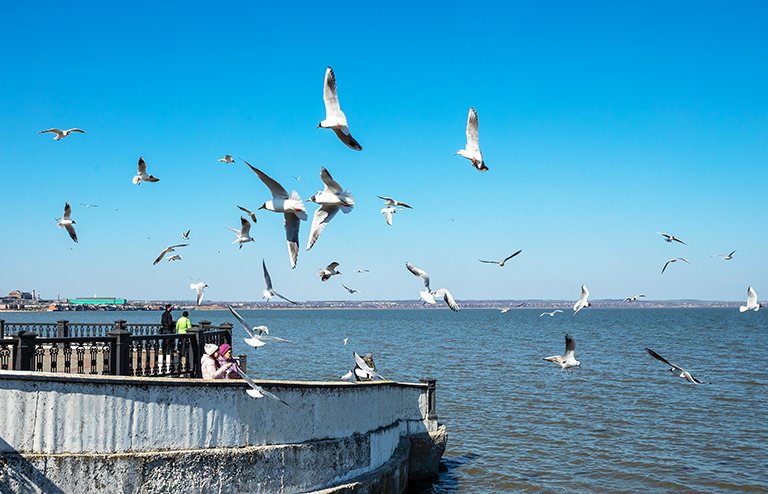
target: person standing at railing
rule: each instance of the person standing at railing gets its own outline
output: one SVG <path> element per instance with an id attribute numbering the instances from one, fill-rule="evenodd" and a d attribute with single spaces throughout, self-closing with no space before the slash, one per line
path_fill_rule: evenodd
<path id="1" fill-rule="evenodd" d="M 229 362 L 222 366 L 221 367 L 218 361 L 218 354 L 219 348 L 214 344 L 209 343 L 204 346 L 205 355 L 201 359 L 201 367 L 202 377 L 205 379 L 225 379 L 227 370 L 229 370 L 234 364 Z"/>
<path id="2" fill-rule="evenodd" d="M 171 312 L 172 310 L 172 304 L 166 304 L 165 309 L 162 315 L 161 320 L 161 325 L 160 334 L 175 334 L 174 325 Z"/>
<path id="3" fill-rule="evenodd" d="M 176 330 L 177 334 L 186 334 L 187 330 L 191 328 L 192 324 L 189 318 L 189 311 L 184 311 L 181 318 L 178 319 L 176 323 Z"/>

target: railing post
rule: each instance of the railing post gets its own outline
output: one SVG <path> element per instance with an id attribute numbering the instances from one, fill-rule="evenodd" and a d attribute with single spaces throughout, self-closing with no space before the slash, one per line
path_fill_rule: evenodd
<path id="1" fill-rule="evenodd" d="M 202 321 L 199 326 L 194 326 L 187 330 L 187 334 L 191 335 L 190 342 L 191 352 L 190 373 L 192 377 L 198 378 L 202 377 L 200 364 L 204 348 L 204 331 L 201 327 L 203 323 Z"/>
<path id="2" fill-rule="evenodd" d="M 245 354 L 240 354 L 238 357 L 238 367 L 247 373 L 247 355 Z"/>
<path id="3" fill-rule="evenodd" d="M 199 321 L 198 325 L 200 329 L 201 330 L 205 332 L 205 331 L 209 331 L 211 323 L 211 321 Z"/>
<path id="4" fill-rule="evenodd" d="M 35 341 L 37 337 L 36 333 L 25 331 L 23 331 L 12 335 L 17 341 L 16 350 L 16 354 L 14 358 L 14 370 L 31 371 L 33 367 L 32 363 L 34 358 L 35 348 Z"/>
<path id="5" fill-rule="evenodd" d="M 58 328 L 58 332 L 57 336 L 60 338 L 66 338 L 70 336 L 69 333 L 68 321 L 66 320 L 59 320 L 58 322 L 57 320 Z"/>
<path id="6" fill-rule="evenodd" d="M 428 386 L 427 391 L 427 401 L 428 407 L 427 420 L 437 420 L 438 418 L 436 411 L 436 398 L 435 394 L 436 388 L 436 379 L 432 378 L 421 378 L 420 381 Z"/>
<path id="7" fill-rule="evenodd" d="M 107 334 L 115 339 L 110 343 L 110 351 L 111 355 L 110 370 L 111 375 L 125 376 L 129 375 L 130 364 L 130 339 L 131 333 L 126 330 L 126 320 L 115 320 L 115 329 Z"/>
<path id="8" fill-rule="evenodd" d="M 232 346 L 232 330 L 233 326 L 232 323 L 226 322 L 220 324 L 220 326 L 221 330 L 226 332 L 225 339 L 226 339 L 226 343 Z"/>

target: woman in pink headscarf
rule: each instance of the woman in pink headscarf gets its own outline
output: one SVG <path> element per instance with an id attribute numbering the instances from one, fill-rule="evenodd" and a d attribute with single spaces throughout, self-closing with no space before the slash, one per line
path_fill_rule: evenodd
<path id="1" fill-rule="evenodd" d="M 227 379 L 239 379 L 243 378 L 239 374 L 237 368 L 237 362 L 232 356 L 232 349 L 230 345 L 225 343 L 219 347 L 218 356 L 218 364 L 222 367 L 229 363 L 230 367 L 225 373 Z"/>
<path id="2" fill-rule="evenodd" d="M 204 351 L 205 353 L 201 359 L 201 371 L 203 379 L 226 379 L 226 373 L 234 364 L 228 362 L 223 366 L 219 364 L 218 357 L 219 348 L 214 344 L 208 344 L 204 345 Z"/>

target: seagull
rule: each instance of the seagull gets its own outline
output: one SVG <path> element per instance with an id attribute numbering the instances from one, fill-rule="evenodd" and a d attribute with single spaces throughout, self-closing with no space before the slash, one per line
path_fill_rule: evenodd
<path id="1" fill-rule="evenodd" d="M 94 207 L 98 207 L 98 205 L 94 205 L 90 204 L 80 203 L 80 205 L 82 205 L 86 207 L 87 208 Z"/>
<path id="2" fill-rule="evenodd" d="M 245 208 L 238 206 L 237 205 L 238 209 L 239 209 L 247 214 L 251 218 L 255 225 L 257 223 L 257 219 L 255 213 Z"/>
<path id="3" fill-rule="evenodd" d="M 500 313 L 503 314 L 511 311 L 511 308 L 504 308 L 503 310 L 502 308 Z"/>
<path id="4" fill-rule="evenodd" d="M 335 77 L 332 67 L 328 67 L 325 76 L 323 98 L 325 103 L 326 113 L 326 118 L 319 124 L 317 128 L 329 128 L 333 130 L 341 141 L 348 147 L 354 150 L 361 151 L 363 147 L 352 137 L 347 125 L 347 120 L 345 114 L 341 111 L 337 93 Z"/>
<path id="5" fill-rule="evenodd" d="M 733 255 L 736 251 L 736 249 L 729 254 L 718 254 L 710 256 L 712 257 L 723 257 L 723 260 L 731 260 Z"/>
<path id="6" fill-rule="evenodd" d="M 231 243 L 240 243 L 239 248 L 241 249 L 244 243 L 255 241 L 249 234 L 251 225 L 245 217 L 246 216 L 241 216 L 241 229 L 239 230 L 229 227 L 225 227 L 235 233 L 239 237 Z"/>
<path id="7" fill-rule="evenodd" d="M 263 260 L 263 268 L 264 278 L 266 289 L 263 289 L 263 298 L 270 302 L 272 297 L 276 296 L 292 304 L 301 305 L 298 303 L 290 300 L 283 296 L 278 293 L 273 289 L 271 279 L 266 266 L 264 259 Z"/>
<path id="8" fill-rule="evenodd" d="M 643 294 L 639 294 L 632 297 L 628 297 L 623 300 L 626 302 L 635 302 L 637 298 L 644 297 L 646 296 Z"/>
<path id="9" fill-rule="evenodd" d="M 229 163 L 231 163 L 235 162 L 231 155 L 225 155 L 225 157 L 217 160 L 220 162 Z"/>
<path id="10" fill-rule="evenodd" d="M 669 263 L 675 262 L 679 260 L 681 260 L 685 262 L 690 264 L 690 263 L 687 259 L 683 258 L 673 258 L 675 259 L 671 259 L 665 263 L 665 264 L 661 272 L 663 274 L 667 267 Z"/>
<path id="11" fill-rule="evenodd" d="M 479 260 L 480 262 L 487 263 L 492 263 L 497 264 L 501 267 L 503 267 L 508 260 L 516 256 L 521 253 L 521 250 L 518 250 L 518 251 L 507 257 L 501 261 L 495 261 Z"/>
<path id="12" fill-rule="evenodd" d="M 53 139 L 58 141 L 68 136 L 71 132 L 87 133 L 80 129 L 74 128 L 66 130 L 61 130 L 57 128 L 53 128 L 45 130 L 36 133 L 36 134 L 49 133 L 54 133 L 57 135 Z"/>
<path id="13" fill-rule="evenodd" d="M 436 303 L 434 297 L 442 298 L 450 308 L 452 310 L 456 312 L 460 310 L 458 305 L 449 291 L 444 288 L 439 289 L 435 291 L 431 291 L 430 284 L 430 279 L 427 273 L 421 269 L 407 262 L 406 261 L 406 266 L 409 271 L 416 276 L 424 280 L 426 290 L 421 292 L 420 293 L 425 302 L 432 304 Z"/>
<path id="14" fill-rule="evenodd" d="M 171 256 L 166 256 L 166 258 L 169 262 L 171 261 L 175 261 L 180 260 L 183 258 L 179 255 L 173 255 Z"/>
<path id="15" fill-rule="evenodd" d="M 649 348 L 646 348 L 646 351 L 653 357 L 672 367 L 669 371 L 673 373 L 674 375 L 685 379 L 689 382 L 696 384 L 712 384 L 710 383 L 705 383 L 697 379 L 693 376 L 687 371 L 680 367 L 670 362 Z"/>
<path id="16" fill-rule="evenodd" d="M 60 219 L 57 219 L 57 226 L 60 228 L 65 228 L 72 239 L 76 244 L 78 241 L 77 236 L 75 230 L 73 226 L 76 222 L 70 219 L 71 213 L 71 207 L 69 202 L 66 202 L 63 215 Z"/>
<path id="17" fill-rule="evenodd" d="M 545 357 L 544 360 L 552 362 L 561 365 L 561 371 L 565 370 L 569 373 L 573 373 L 572 368 L 577 366 L 581 367 L 581 362 L 576 360 L 574 355 L 576 347 L 576 343 L 572 336 L 565 334 L 565 342 L 566 344 L 564 356 L 558 355 Z"/>
<path id="18" fill-rule="evenodd" d="M 369 270 L 367 269 L 358 269 L 354 271 L 358 273 L 369 272 Z"/>
<path id="19" fill-rule="evenodd" d="M 399 210 L 403 210 L 403 208 L 387 207 L 385 207 L 379 212 L 385 215 L 385 219 L 388 225 L 392 226 L 392 215 L 396 213 L 398 209 Z"/>
<path id="20" fill-rule="evenodd" d="M 194 283 L 190 284 L 190 288 L 197 291 L 197 305 L 199 306 L 202 301 L 204 293 L 204 288 L 209 286 L 203 282 L 197 282 L 199 283 Z"/>
<path id="21" fill-rule="evenodd" d="M 336 271 L 335 267 L 339 266 L 339 262 L 333 262 L 325 268 L 318 271 L 316 275 L 320 276 L 322 281 L 327 281 L 330 277 L 334 275 L 339 275 L 343 273 Z"/>
<path id="22" fill-rule="evenodd" d="M 342 286 L 351 294 L 358 293 L 363 293 L 359 290 L 353 289 L 348 287 L 344 284 L 342 282 Z"/>
<path id="23" fill-rule="evenodd" d="M 344 380 L 351 381 L 351 380 L 354 375 L 354 370 L 351 370 L 347 373 L 339 378 L 342 380 Z"/>
<path id="24" fill-rule="evenodd" d="M 269 336 L 269 329 L 265 326 L 258 326 L 251 328 L 245 320 L 230 306 L 228 306 L 229 310 L 238 321 L 242 325 L 249 337 L 243 339 L 247 344 L 255 348 L 265 345 L 267 341 L 276 341 L 290 343 L 294 342 L 279 337 Z"/>
<path id="25" fill-rule="evenodd" d="M 665 233 L 659 232 L 655 232 L 660 235 L 664 236 L 666 241 L 669 242 L 675 241 L 681 243 L 685 245 L 689 245 L 683 241 L 671 235 Z"/>
<path id="26" fill-rule="evenodd" d="M 177 248 L 187 246 L 190 244 L 179 244 L 177 245 L 170 246 L 166 248 L 165 248 L 152 264 L 155 265 L 160 262 L 167 253 L 174 252 L 174 249 Z"/>
<path id="27" fill-rule="evenodd" d="M 750 286 L 747 291 L 748 296 L 747 301 L 747 305 L 739 308 L 740 312 L 744 312 L 750 310 L 754 311 L 758 311 L 760 307 L 765 307 L 761 304 L 758 304 L 757 297 L 756 293 L 752 287 Z"/>
<path id="28" fill-rule="evenodd" d="M 582 285 L 581 290 L 581 294 L 580 298 L 576 303 L 573 308 L 574 312 L 572 315 L 573 318 L 577 312 L 586 307 L 590 307 L 592 304 L 587 301 L 589 294 L 589 292 L 585 285 Z"/>
<path id="29" fill-rule="evenodd" d="M 356 365 L 355 373 L 361 377 L 370 380 L 374 378 L 378 378 L 384 381 L 384 378 L 373 369 L 365 363 L 365 362 L 357 353 L 353 351 L 353 354 Z"/>
<path id="30" fill-rule="evenodd" d="M 299 181 L 302 176 L 302 175 L 297 176 L 299 177 L 293 176 L 293 178 L 297 181 Z"/>
<path id="31" fill-rule="evenodd" d="M 300 220 L 306 221 L 307 217 L 306 210 L 303 202 L 298 194 L 294 191 L 289 195 L 285 189 L 279 183 L 251 165 L 247 161 L 243 160 L 257 175 L 270 190 L 273 199 L 264 203 L 259 209 L 265 209 L 275 212 L 284 214 L 284 222 L 291 266 L 295 269 L 298 255 L 298 243 Z"/>
<path id="32" fill-rule="evenodd" d="M 349 338 L 345 338 L 344 340 L 343 338 L 343 342 L 346 347 L 347 341 L 348 343 Z"/>
<path id="33" fill-rule="evenodd" d="M 189 240 L 189 235 L 191 230 L 189 230 L 185 233 L 182 232 L 182 236 L 185 240 Z"/>
<path id="34" fill-rule="evenodd" d="M 255 384 L 251 378 L 245 374 L 241 368 L 236 363 L 236 369 L 238 373 L 243 379 L 247 383 L 249 384 L 252 389 L 247 390 L 246 393 L 250 396 L 256 399 L 266 396 L 276 400 L 290 407 L 290 405 L 275 395 L 265 390 L 259 386 Z"/>
<path id="35" fill-rule="evenodd" d="M 551 312 L 545 312 L 539 315 L 541 316 L 538 317 L 541 317 L 545 315 L 554 316 L 556 312 L 557 314 L 558 312 L 562 313 L 563 311 L 558 309 Z"/>
<path id="36" fill-rule="evenodd" d="M 479 148 L 478 123 L 477 111 L 471 106 L 469 112 L 466 130 L 467 142 L 465 148 L 458 151 L 455 155 L 460 155 L 472 161 L 472 165 L 480 171 L 483 172 L 487 171 L 488 169 L 483 160 L 482 154 Z"/>
<path id="37" fill-rule="evenodd" d="M 383 205 L 390 207 L 402 207 L 410 209 L 412 209 L 412 207 L 407 204 L 400 202 L 389 197 L 380 196 L 376 196 L 379 198 L 385 201 Z"/>
<path id="38" fill-rule="evenodd" d="M 321 234 L 326 224 L 335 216 L 340 208 L 345 215 L 352 211 L 355 205 L 353 196 L 349 190 L 343 190 L 339 184 L 333 179 L 325 167 L 322 167 L 320 176 L 325 186 L 324 190 L 309 198 L 306 202 L 313 201 L 321 206 L 314 213 L 313 220 L 306 250 L 309 251 Z"/>
<path id="39" fill-rule="evenodd" d="M 140 157 L 138 163 L 138 170 L 137 175 L 133 177 L 132 182 L 135 184 L 139 184 L 143 181 L 150 182 L 157 182 L 161 179 L 155 177 L 152 175 L 148 175 L 146 171 L 146 164 L 142 157 Z"/>

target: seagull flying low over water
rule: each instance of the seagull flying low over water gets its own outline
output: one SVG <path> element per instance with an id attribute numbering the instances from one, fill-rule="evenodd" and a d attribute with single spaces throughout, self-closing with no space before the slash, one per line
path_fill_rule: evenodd
<path id="1" fill-rule="evenodd" d="M 626 302 L 635 302 L 637 298 L 644 297 L 646 296 L 643 294 L 639 294 L 632 297 L 628 297 L 623 300 Z"/>
<path id="2" fill-rule="evenodd" d="M 316 275 L 320 276 L 322 281 L 327 281 L 330 277 L 334 275 L 338 275 L 343 274 L 335 269 L 340 264 L 337 262 L 332 262 L 325 268 L 318 271 Z"/>
<path id="3" fill-rule="evenodd" d="M 730 253 L 726 255 L 727 254 L 719 254 L 713 255 L 710 257 L 723 257 L 723 260 L 731 260 L 733 255 L 736 251 L 737 250 L 735 250 Z"/>
<path id="4" fill-rule="evenodd" d="M 556 312 L 557 314 L 558 312 L 562 313 L 563 311 L 558 309 L 551 312 L 545 312 L 539 315 L 541 316 L 538 317 L 541 317 L 545 315 L 554 316 Z"/>
<path id="5" fill-rule="evenodd" d="M 267 341 L 275 341 L 289 343 L 293 343 L 293 342 L 279 337 L 269 336 L 269 329 L 265 326 L 258 326 L 251 328 L 245 320 L 229 305 L 229 310 L 242 326 L 250 338 L 244 338 L 245 343 L 255 348 L 265 345 Z"/>
<path id="6" fill-rule="evenodd" d="M 235 162 L 231 155 L 225 155 L 225 157 L 217 160 L 220 162 L 229 163 L 231 163 Z"/>
<path id="7" fill-rule="evenodd" d="M 665 264 L 661 272 L 661 274 L 663 274 L 669 264 L 675 262 L 679 260 L 681 260 L 689 264 L 691 263 L 686 259 L 684 258 L 673 258 L 675 259 L 671 259 L 665 263 Z"/>
<path id="8" fill-rule="evenodd" d="M 398 210 L 403 210 L 403 208 L 389 207 L 384 207 L 380 212 L 385 215 L 385 219 L 388 225 L 392 226 L 392 215 L 396 213 L 397 213 Z"/>
<path id="9" fill-rule="evenodd" d="M 689 245 L 683 241 L 671 235 L 665 233 L 659 232 L 655 232 L 660 235 L 664 236 L 666 241 L 669 242 L 675 241 L 685 245 Z"/>
<path id="10" fill-rule="evenodd" d="M 347 120 L 345 114 L 341 111 L 337 93 L 336 81 L 334 73 L 331 67 L 327 67 L 325 76 L 323 97 L 326 110 L 326 118 L 319 124 L 317 128 L 328 128 L 332 129 L 340 140 L 348 147 L 354 150 L 361 151 L 363 147 L 352 137 L 347 124 Z"/>
<path id="11" fill-rule="evenodd" d="M 558 355 L 545 357 L 544 360 L 552 362 L 561 365 L 561 371 L 565 369 L 568 373 L 572 373 L 572 368 L 577 366 L 581 367 L 581 362 L 576 360 L 575 357 L 576 342 L 569 334 L 565 334 L 565 342 L 566 346 L 564 355 Z"/>
<path id="12" fill-rule="evenodd" d="M 137 175 L 133 177 L 132 182 L 135 184 L 139 184 L 143 181 L 148 182 L 158 182 L 160 179 L 153 176 L 154 175 L 147 174 L 146 168 L 146 164 L 142 157 L 140 157 L 138 162 Z"/>
<path id="13" fill-rule="evenodd" d="M 466 132 L 467 142 L 465 148 L 458 151 L 455 155 L 460 155 L 471 160 L 473 166 L 482 172 L 488 171 L 488 169 L 484 162 L 482 154 L 479 148 L 478 119 L 477 112 L 472 106 L 469 111 Z"/>
<path id="14" fill-rule="evenodd" d="M 651 356 L 664 363 L 672 367 L 669 371 L 673 373 L 674 375 L 685 379 L 689 382 L 696 384 L 712 384 L 703 382 L 697 379 L 693 376 L 687 371 L 680 367 L 675 364 L 673 364 L 649 348 L 646 348 L 646 350 Z"/>
<path id="15" fill-rule="evenodd" d="M 197 282 L 199 283 L 194 283 L 190 284 L 190 288 L 197 291 L 197 297 L 196 302 L 198 306 L 199 306 L 202 301 L 204 293 L 204 288 L 209 286 L 203 282 Z"/>
<path id="16" fill-rule="evenodd" d="M 492 263 L 497 264 L 501 267 L 503 267 L 507 261 L 516 256 L 522 252 L 522 250 L 518 250 L 518 251 L 507 257 L 501 261 L 497 261 L 479 260 L 480 262 L 487 263 Z"/>
<path id="17" fill-rule="evenodd" d="M 249 234 L 251 225 L 245 217 L 246 216 L 241 216 L 241 229 L 239 230 L 229 227 L 225 227 L 235 233 L 239 237 L 231 243 L 240 243 L 239 248 L 241 249 L 244 243 L 255 241 Z"/>
<path id="18" fill-rule="evenodd" d="M 79 242 L 73 225 L 77 223 L 70 218 L 71 214 L 71 207 L 69 202 L 66 202 L 63 215 L 60 219 L 57 219 L 57 224 L 58 228 L 65 228 L 72 239 L 75 243 Z"/>
<path id="19" fill-rule="evenodd" d="M 250 396 L 256 399 L 266 396 L 276 400 L 290 407 L 290 405 L 275 395 L 265 390 L 259 386 L 255 384 L 253 380 L 243 372 L 243 370 L 236 363 L 236 369 L 238 373 L 243 379 L 252 389 L 247 390 L 246 393 Z"/>
<path id="20" fill-rule="evenodd" d="M 358 293 L 363 293 L 359 290 L 353 289 L 348 287 L 344 284 L 342 282 L 342 286 L 351 294 Z"/>
<path id="21" fill-rule="evenodd" d="M 423 280 L 426 289 L 420 292 L 421 297 L 420 300 L 424 300 L 425 303 L 436 304 L 434 297 L 441 297 L 450 308 L 454 312 L 461 310 L 449 291 L 444 288 L 439 289 L 433 292 L 430 287 L 430 279 L 427 273 L 421 269 L 407 262 L 406 263 L 407 269 L 413 274 Z"/>
<path id="22" fill-rule="evenodd" d="M 255 213 L 245 208 L 238 206 L 237 205 L 238 209 L 239 209 L 244 212 L 250 217 L 254 224 L 258 223 L 257 222 L 257 219 Z"/>
<path id="23" fill-rule="evenodd" d="M 747 301 L 747 305 L 739 308 L 740 312 L 744 312 L 750 310 L 754 311 L 758 311 L 760 307 L 765 307 L 761 304 L 758 304 L 757 297 L 756 293 L 752 287 L 750 286 L 747 291 L 748 296 Z"/>
<path id="24" fill-rule="evenodd" d="M 174 252 L 174 249 L 177 248 L 187 246 L 190 244 L 179 244 L 177 245 L 170 246 L 166 248 L 165 248 L 152 264 L 155 265 L 160 262 L 167 253 Z"/>
<path id="25" fill-rule="evenodd" d="M 388 207 L 398 207 L 398 206 L 410 209 L 412 209 L 412 207 L 407 204 L 400 202 L 389 197 L 380 196 L 376 196 L 379 198 L 383 200 L 384 200 L 384 205 Z"/>
<path id="26" fill-rule="evenodd" d="M 379 374 L 367 364 L 365 363 L 364 359 L 360 357 L 357 353 L 353 351 L 353 354 L 356 365 L 355 373 L 364 379 L 369 380 L 376 378 L 384 380 L 384 377 Z"/>
<path id="27" fill-rule="evenodd" d="M 299 195 L 296 191 L 292 191 L 290 195 L 287 192 L 279 183 L 251 165 L 243 159 L 244 163 L 249 166 L 264 184 L 269 188 L 272 195 L 272 200 L 264 203 L 259 209 L 265 209 L 275 212 L 284 214 L 284 224 L 288 246 L 289 256 L 292 268 L 295 268 L 298 255 L 298 244 L 300 220 L 306 221 L 307 217 L 306 210 L 304 204 Z"/>
<path id="28" fill-rule="evenodd" d="M 320 177 L 324 184 L 324 190 L 309 198 L 306 202 L 312 201 L 320 205 L 314 214 L 309 238 L 306 250 L 310 250 L 326 226 L 341 208 L 342 213 L 347 214 L 353 210 L 355 204 L 353 194 L 348 190 L 343 190 L 341 186 L 333 179 L 325 167 L 322 167 Z"/>
<path id="29" fill-rule="evenodd" d="M 264 278 L 266 289 L 263 289 L 263 298 L 270 301 L 272 297 L 276 296 L 292 304 L 301 305 L 298 303 L 290 300 L 278 293 L 273 289 L 271 278 L 268 272 L 264 259 L 263 260 L 263 268 Z"/>
<path id="30" fill-rule="evenodd" d="M 36 133 L 36 134 L 49 133 L 54 133 L 57 135 L 53 139 L 58 141 L 68 136 L 73 132 L 83 133 L 85 134 L 86 132 L 80 129 L 74 128 L 66 130 L 61 130 L 57 128 L 53 128 L 45 130 Z"/>
<path id="31" fill-rule="evenodd" d="M 586 286 L 583 284 L 581 288 L 581 294 L 580 298 L 576 303 L 573 308 L 574 312 L 571 317 L 573 317 L 583 308 L 592 306 L 588 301 L 589 292 Z"/>

